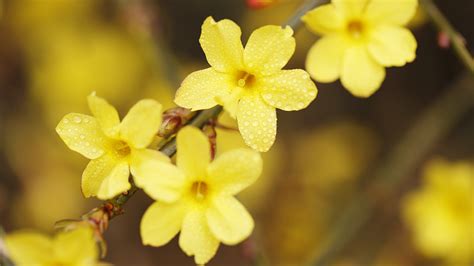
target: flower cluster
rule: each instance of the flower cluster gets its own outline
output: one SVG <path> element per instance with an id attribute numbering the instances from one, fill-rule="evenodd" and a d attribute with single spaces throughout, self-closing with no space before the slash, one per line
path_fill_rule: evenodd
<path id="1" fill-rule="evenodd" d="M 193 256 L 196 264 L 206 264 L 215 254 L 220 244 L 234 245 L 249 237 L 254 227 L 254 221 L 243 205 L 233 196 L 255 182 L 262 170 L 262 160 L 258 152 L 268 151 L 275 141 L 277 126 L 276 110 L 293 111 L 304 109 L 316 98 L 318 91 L 309 74 L 318 81 L 329 82 L 341 78 L 343 84 L 356 96 L 367 97 L 379 87 L 385 75 L 385 66 L 401 66 L 415 58 L 416 42 L 410 32 L 402 27 L 413 16 L 417 0 L 404 0 L 391 4 L 381 0 L 335 0 L 306 14 L 303 18 L 310 28 L 324 37 L 316 43 L 309 53 L 307 63 L 308 73 L 303 69 L 282 70 L 293 54 L 296 46 L 292 28 L 269 25 L 254 30 L 244 48 L 241 39 L 241 28 L 228 18 L 217 22 L 210 16 L 204 21 L 199 41 L 211 67 L 191 73 L 184 80 L 175 95 L 175 103 L 181 107 L 197 110 L 209 109 L 220 104 L 236 121 L 245 143 L 253 149 L 237 149 L 224 153 L 213 161 L 211 140 L 197 128 L 188 126 L 176 131 L 168 130 L 167 138 L 176 138 L 177 153 L 175 165 L 166 154 L 151 148 L 162 124 L 163 109 L 160 103 L 150 99 L 142 100 L 135 104 L 121 122 L 116 109 L 105 100 L 92 93 L 87 99 L 92 116 L 78 113 L 66 114 L 55 130 L 68 147 L 91 160 L 82 174 L 82 191 L 85 197 L 95 197 L 105 200 L 127 192 L 132 186 L 132 182 L 156 201 L 148 209 L 141 220 L 140 232 L 144 245 L 163 246 L 179 233 L 179 245 L 186 254 Z M 90 231 L 78 229 L 72 232 L 61 233 L 53 240 L 34 234 L 13 234 L 6 240 L 11 257 L 19 265 L 32 263 L 75 264 L 95 264 L 98 255 Z M 168 136 L 177 132 L 176 136 Z"/>

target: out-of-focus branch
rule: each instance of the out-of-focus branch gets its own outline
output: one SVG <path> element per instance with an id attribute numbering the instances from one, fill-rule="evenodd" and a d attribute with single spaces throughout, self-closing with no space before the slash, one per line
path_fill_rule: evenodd
<path id="1" fill-rule="evenodd" d="M 316 7 L 325 3 L 329 1 L 327 0 L 307 0 L 283 26 L 287 25 L 291 27 L 294 31 L 296 31 L 300 28 L 302 24 L 301 17 L 305 15 L 308 12 Z"/>
<path id="2" fill-rule="evenodd" d="M 451 24 L 434 3 L 432 0 L 421 0 L 420 3 L 429 16 L 432 21 L 436 26 L 438 30 L 446 34 L 449 38 L 451 42 L 452 46 L 458 57 L 469 71 L 474 75 L 474 60 L 470 53 L 465 45 L 465 41 L 461 35 Z"/>
<path id="3" fill-rule="evenodd" d="M 474 76 L 470 73 L 464 74 L 450 86 L 445 91 L 436 101 L 423 112 L 401 139 L 395 148 L 373 173 L 368 180 L 374 180 L 368 187 L 358 192 L 354 199 L 343 208 L 339 218 L 320 249 L 313 254 L 310 264 L 320 266 L 329 264 L 357 235 L 361 228 L 369 221 L 378 205 L 383 203 L 395 197 L 403 184 L 411 175 L 416 168 L 435 145 L 452 129 L 465 113 L 472 109 L 474 105 Z"/>

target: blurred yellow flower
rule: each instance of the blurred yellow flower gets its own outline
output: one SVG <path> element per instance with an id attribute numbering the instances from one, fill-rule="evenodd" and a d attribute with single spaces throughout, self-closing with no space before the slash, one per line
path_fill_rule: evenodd
<path id="1" fill-rule="evenodd" d="M 93 90 L 110 100 L 115 102 L 119 106 L 127 104 L 139 93 L 143 91 L 150 79 L 150 66 L 143 53 L 135 40 L 122 31 L 114 27 L 98 24 L 93 24 L 89 26 L 78 27 L 65 24 L 51 28 L 40 28 L 36 30 L 44 34 L 35 33 L 39 36 L 30 42 L 25 41 L 29 72 L 31 82 L 30 91 L 33 98 L 41 105 L 49 122 L 55 122 L 72 107 L 78 110 L 85 110 L 84 98 Z"/>
<path id="2" fill-rule="evenodd" d="M 93 236 L 93 231 L 88 227 L 80 227 L 72 231 L 58 233 L 53 239 L 38 232 L 26 231 L 15 232 L 6 236 L 5 239 L 6 247 L 9 258 L 18 266 L 25 266 L 36 265 L 40 266 L 61 265 L 89 266 L 101 264 L 98 262 L 99 254 L 98 249 Z"/>
<path id="3" fill-rule="evenodd" d="M 474 258 L 474 192 L 474 165 L 466 162 L 450 163 L 436 159 L 428 165 L 425 171 L 422 188 L 412 193 L 405 198 L 403 204 L 403 213 L 407 226 L 412 230 L 415 244 L 419 251 L 431 258 L 441 258 L 453 265 L 469 265 Z"/>
<path id="4" fill-rule="evenodd" d="M 241 41 L 241 28 L 232 21 L 227 19 L 216 22 L 209 16 L 203 23 L 200 41 L 203 50 L 211 67 L 206 69 L 191 73 L 182 83 L 176 94 L 175 102 L 180 106 L 197 110 L 211 108 L 218 104 L 223 105 L 232 116 L 237 118 L 238 126 L 246 144 L 259 151 L 267 151 L 273 144 L 276 134 L 276 108 L 288 111 L 301 110 L 316 98 L 317 93 L 316 87 L 304 70 L 297 69 L 291 70 L 282 70 L 293 54 L 295 49 L 295 41 L 293 37 L 293 31 L 289 26 L 283 29 L 279 26 L 270 25 L 259 28 L 252 33 L 244 50 Z"/>
<path id="5" fill-rule="evenodd" d="M 315 188 L 319 189 L 325 193 L 334 193 L 334 195 L 342 192 L 338 189 L 342 188 L 347 190 L 367 168 L 376 157 L 379 150 L 379 140 L 374 131 L 362 124 L 347 120 L 343 120 L 319 125 L 317 129 L 303 134 L 299 134 L 294 140 L 291 157 L 295 159 L 293 172 L 300 177 L 301 182 L 308 188 Z"/>
<path id="6" fill-rule="evenodd" d="M 417 0 L 400 0 L 396 1 L 378 0 L 332 0 L 332 3 L 318 7 L 307 13 L 302 19 L 313 32 L 323 36 L 309 51 L 306 62 L 306 68 L 313 78 L 320 82 L 332 82 L 340 78 L 342 83 L 355 97 L 369 97 L 380 87 L 385 77 L 385 67 L 402 66 L 415 59 L 417 43 L 412 33 L 403 26 L 407 24 L 415 14 L 417 7 Z"/>
<path id="7" fill-rule="evenodd" d="M 61 120 L 56 129 L 59 135 L 69 148 L 81 154 L 91 160 L 84 171 L 82 178 L 82 190 L 85 197 L 96 196 L 101 199 L 108 199 L 126 191 L 130 188 L 129 178 L 130 172 L 135 176 L 134 171 L 142 162 L 155 159 L 168 162 L 170 158 L 155 150 L 147 149 L 148 145 L 152 142 L 161 124 L 162 118 L 162 106 L 156 101 L 149 99 L 142 100 L 133 106 L 121 123 L 116 109 L 104 100 L 93 93 L 88 98 L 88 103 L 93 116 L 75 113 L 68 114 Z"/>
<path id="8" fill-rule="evenodd" d="M 138 181 L 148 195 L 157 201 L 147 209 L 141 222 L 141 237 L 144 244 L 154 246 L 161 246 L 167 244 L 180 230 L 179 244 L 182 250 L 189 256 L 194 255 L 194 259 L 197 264 L 205 264 L 214 256 L 221 242 L 228 245 L 235 245 L 249 236 L 253 230 L 254 222 L 251 216 L 244 207 L 234 196 L 253 183 L 260 175 L 262 168 L 262 161 L 259 153 L 249 149 L 238 149 L 224 153 L 211 163 L 210 146 L 208 138 L 197 128 L 185 127 L 177 134 L 177 144 L 178 150 L 176 162 L 176 166 L 156 160 L 145 162 L 137 170 Z"/>

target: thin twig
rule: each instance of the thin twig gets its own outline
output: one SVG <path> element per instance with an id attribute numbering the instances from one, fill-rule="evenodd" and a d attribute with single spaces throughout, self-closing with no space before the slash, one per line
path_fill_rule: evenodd
<path id="1" fill-rule="evenodd" d="M 399 143 L 386 159 L 379 166 L 368 180 L 374 180 L 371 186 L 364 190 L 360 191 L 342 211 L 336 223 L 318 252 L 313 255 L 310 264 L 319 266 L 328 265 L 356 236 L 359 231 L 371 218 L 377 205 L 386 201 L 396 195 L 401 186 L 433 147 L 437 143 L 450 131 L 463 116 L 467 112 L 474 106 L 474 78 L 470 73 L 466 73 L 451 86 L 446 89 L 444 95 L 442 95 L 427 109 L 420 116 L 402 138 Z"/>
<path id="2" fill-rule="evenodd" d="M 452 44 L 452 46 L 457 56 L 471 73 L 474 74 L 474 60 L 467 48 L 466 49 L 465 41 L 459 32 L 457 32 L 451 24 L 434 3 L 432 0 L 421 0 L 420 3 L 429 16 L 432 21 L 440 31 L 446 34 L 449 38 Z"/>
<path id="3" fill-rule="evenodd" d="M 321 5 L 327 2 L 327 0 L 307 0 L 296 12 L 283 26 L 287 25 L 291 27 L 294 31 L 296 31 L 300 28 L 302 24 L 301 17 L 303 16 L 309 11 L 320 5 Z"/>

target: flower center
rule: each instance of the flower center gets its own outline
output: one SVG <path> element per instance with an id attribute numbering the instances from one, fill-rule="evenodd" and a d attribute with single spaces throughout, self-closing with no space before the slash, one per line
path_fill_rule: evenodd
<path id="1" fill-rule="evenodd" d="M 191 187 L 191 192 L 194 197 L 198 200 L 200 201 L 204 199 L 205 199 L 206 196 L 208 192 L 208 187 L 206 183 L 202 181 L 197 181 L 193 183 Z"/>
<path id="2" fill-rule="evenodd" d="M 364 26 L 362 22 L 358 20 L 354 20 L 350 22 L 349 22 L 347 26 L 347 30 L 349 31 L 350 35 L 354 37 L 355 38 L 360 38 L 363 34 L 364 30 Z"/>
<path id="3" fill-rule="evenodd" d="M 252 86 L 255 82 L 255 76 L 247 72 L 243 71 L 238 74 L 237 83 L 238 86 L 244 88 L 248 88 Z"/>
<path id="4" fill-rule="evenodd" d="M 115 147 L 115 152 L 121 157 L 125 157 L 129 155 L 131 152 L 131 150 L 128 144 L 122 141 L 119 141 L 115 144 L 114 149 Z"/>

